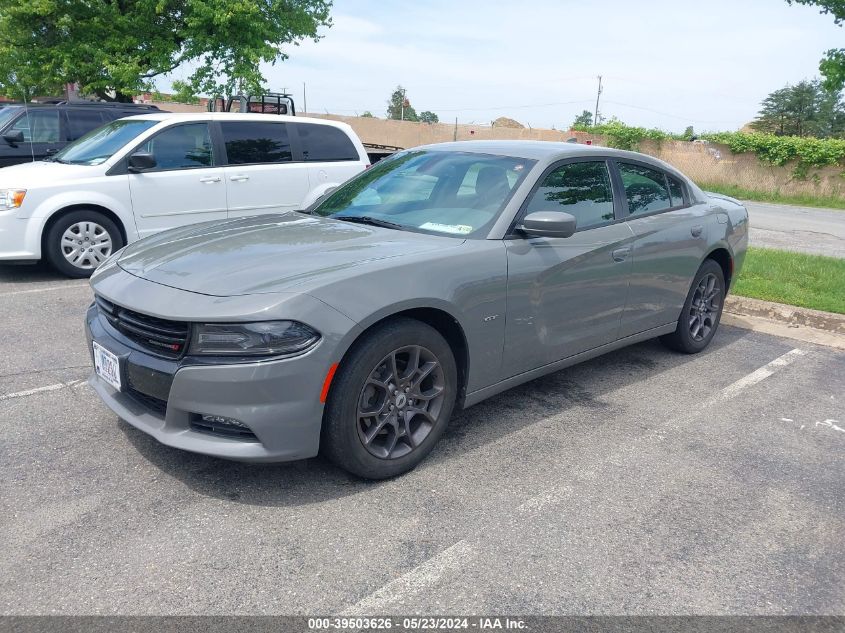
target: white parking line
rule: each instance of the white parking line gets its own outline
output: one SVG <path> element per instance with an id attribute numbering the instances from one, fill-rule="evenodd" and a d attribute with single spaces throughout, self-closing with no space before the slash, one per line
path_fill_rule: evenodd
<path id="1" fill-rule="evenodd" d="M 89 284 L 87 283 L 67 284 L 60 286 L 49 286 L 49 287 L 15 291 L 0 293 L 0 297 L 19 295 L 25 294 L 38 293 L 59 290 L 63 290 L 69 288 L 88 288 Z"/>
<path id="2" fill-rule="evenodd" d="M 807 354 L 802 350 L 796 348 L 754 371 L 723 389 L 720 395 L 721 399 L 729 399 L 735 397 L 744 389 L 758 383 L 774 374 L 778 370 L 789 365 L 798 358 Z"/>
<path id="3" fill-rule="evenodd" d="M 60 383 L 34 388 L 27 390 L 0 395 L 0 401 L 2 401 L 34 395 L 40 393 L 54 391 L 80 384 L 84 382 L 84 380 L 73 380 L 66 382 Z"/>

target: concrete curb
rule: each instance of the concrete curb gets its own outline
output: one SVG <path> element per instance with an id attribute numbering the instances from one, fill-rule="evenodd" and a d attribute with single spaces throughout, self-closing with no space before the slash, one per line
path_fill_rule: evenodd
<path id="1" fill-rule="evenodd" d="M 735 315 L 761 318 L 786 324 L 792 327 L 805 327 L 840 334 L 845 334 L 845 315 L 831 313 L 733 295 L 729 295 L 725 302 L 724 311 Z"/>

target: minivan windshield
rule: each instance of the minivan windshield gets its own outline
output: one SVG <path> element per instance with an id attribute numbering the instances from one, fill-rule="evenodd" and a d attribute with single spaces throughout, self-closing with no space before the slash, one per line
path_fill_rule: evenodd
<path id="1" fill-rule="evenodd" d="M 404 152 L 379 162 L 332 193 L 311 212 L 317 215 L 353 222 L 371 224 L 388 228 L 461 237 L 486 237 L 486 233 L 499 216 L 513 193 L 537 161 L 516 157 L 469 152 L 412 150 Z"/>
<path id="2" fill-rule="evenodd" d="M 106 161 L 118 151 L 146 130 L 160 122 L 156 120 L 134 119 L 123 119 L 114 121 L 92 131 L 70 144 L 52 157 L 52 161 L 71 164 L 84 165 L 98 165 Z"/>

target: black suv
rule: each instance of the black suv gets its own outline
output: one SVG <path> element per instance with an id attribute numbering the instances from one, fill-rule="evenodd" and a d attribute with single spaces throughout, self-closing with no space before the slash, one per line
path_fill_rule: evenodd
<path id="1" fill-rule="evenodd" d="M 161 112 L 155 105 L 97 102 L 61 102 L 56 104 L 3 104 L 0 108 L 0 167 L 45 159 L 88 132 L 116 119 L 152 111 Z"/>

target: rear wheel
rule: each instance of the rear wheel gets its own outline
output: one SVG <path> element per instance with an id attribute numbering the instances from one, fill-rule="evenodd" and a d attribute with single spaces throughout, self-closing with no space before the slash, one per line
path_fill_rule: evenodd
<path id="1" fill-rule="evenodd" d="M 448 343 L 434 328 L 413 319 L 398 318 L 376 328 L 350 350 L 333 381 L 324 416 L 321 449 L 326 456 L 341 467 L 359 476 L 372 479 L 382 479 L 400 474 L 412 469 L 429 454 L 447 426 L 455 402 L 457 373 L 454 357 Z"/>
<path id="2" fill-rule="evenodd" d="M 714 336 L 719 324 L 723 308 L 725 295 L 725 285 L 724 276 L 721 266 L 713 260 L 707 259 L 702 265 L 695 276 L 677 324 L 675 332 L 661 337 L 661 341 L 670 348 L 686 353 L 698 353 L 706 348 Z"/>
<path id="3" fill-rule="evenodd" d="M 123 239 L 119 228 L 109 217 L 98 211 L 82 209 L 62 215 L 48 230 L 44 242 L 46 258 L 55 269 L 68 277 L 79 278 L 89 277 L 97 267 L 108 257 L 123 246 Z"/>

